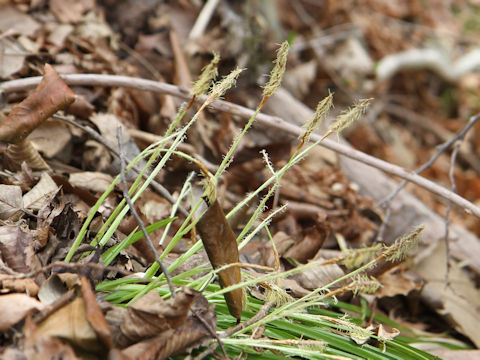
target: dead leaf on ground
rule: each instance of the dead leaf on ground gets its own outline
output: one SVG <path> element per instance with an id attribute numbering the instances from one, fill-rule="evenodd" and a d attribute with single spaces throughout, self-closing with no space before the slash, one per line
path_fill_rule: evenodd
<path id="1" fill-rule="evenodd" d="M 463 270 L 458 263 L 452 261 L 449 273 L 449 286 L 445 286 L 446 274 L 445 251 L 445 241 L 440 241 L 432 254 L 415 267 L 415 271 L 425 279 L 426 283 L 422 292 L 422 298 L 425 301 L 448 321 L 458 331 L 471 339 L 474 344 L 480 347 L 480 334 L 478 331 L 478 325 L 480 322 L 480 292 L 470 278 Z"/>
<path id="2" fill-rule="evenodd" d="M 43 172 L 41 176 L 40 181 L 28 192 L 23 196 L 23 200 L 25 208 L 31 210 L 38 210 L 44 206 L 46 201 L 49 202 L 49 197 L 56 193 L 59 189 L 55 182 L 52 179 L 46 172 Z"/>
<path id="3" fill-rule="evenodd" d="M 2 314 L 0 317 L 0 332 L 6 331 L 13 326 L 23 319 L 29 314 L 34 311 L 40 311 L 45 307 L 42 303 L 30 296 L 25 294 L 14 293 L 0 296 L 0 308 L 3 309 Z"/>
<path id="4" fill-rule="evenodd" d="M 0 219 L 4 220 L 8 219 L 12 217 L 16 214 L 23 209 L 23 204 L 22 191 L 20 186 L 10 185 L 6 185 L 0 184 Z"/>
<path id="5" fill-rule="evenodd" d="M 27 318 L 27 320 L 23 330 L 25 339 L 24 353 L 27 358 L 33 360 L 58 359 L 60 356 L 62 360 L 80 360 L 81 358 L 77 357 L 71 346 L 54 337 L 49 336 L 42 333 L 31 319 L 32 318 Z"/>
<path id="6" fill-rule="evenodd" d="M 127 355 L 133 358 L 146 360 L 153 359 L 157 359 L 161 360 L 173 355 L 188 352 L 204 343 L 204 341 L 210 341 L 212 335 L 216 328 L 216 319 L 213 307 L 209 305 L 207 299 L 200 294 L 195 292 L 195 298 L 192 304 L 188 298 L 180 299 L 180 303 L 190 303 L 191 310 L 182 326 L 181 322 L 177 322 L 178 327 L 174 329 L 172 328 L 152 338 L 133 345 L 123 350 L 123 354 Z M 194 291 L 188 288 L 184 288 L 184 292 L 189 293 Z M 178 309 L 184 311 L 186 307 L 182 306 Z"/>
<path id="7" fill-rule="evenodd" d="M 38 125 L 47 119 L 59 110 L 63 109 L 75 100 L 75 94 L 66 84 L 50 65 L 46 64 L 44 69 L 45 73 L 43 79 L 34 91 L 23 101 L 15 106 L 9 114 L 6 120 L 0 124 L 0 140 L 5 142 L 14 143 L 18 143 L 25 139 Z"/>
<path id="8" fill-rule="evenodd" d="M 85 301 L 80 296 L 73 300 L 73 301 L 62 307 L 38 324 L 38 332 L 44 335 L 65 340 L 77 348 L 85 351 L 99 353 L 105 352 L 105 347 L 103 346 L 94 329 L 90 324 L 87 318 L 87 312 L 85 306 Z"/>

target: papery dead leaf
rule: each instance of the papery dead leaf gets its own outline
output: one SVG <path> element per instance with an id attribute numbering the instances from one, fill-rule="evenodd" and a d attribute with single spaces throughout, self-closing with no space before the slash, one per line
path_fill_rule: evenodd
<path id="1" fill-rule="evenodd" d="M 115 308 L 107 313 L 106 317 L 112 330 L 113 340 L 117 347 L 123 348 L 139 341 L 144 340 L 171 330 L 183 325 L 187 317 L 192 303 L 199 294 L 196 290 L 184 287 L 181 291 L 177 293 L 175 299 L 164 301 L 155 290 L 151 291 L 126 309 L 120 308 Z"/>
<path id="2" fill-rule="evenodd" d="M 86 351 L 102 353 L 105 349 L 92 326 L 87 319 L 87 315 L 84 300 L 80 297 L 78 297 L 49 316 L 38 325 L 38 332 L 44 335 L 63 339 L 77 347 Z"/>
<path id="3" fill-rule="evenodd" d="M 0 288 L 5 292 L 27 293 L 31 296 L 37 296 L 39 291 L 39 287 L 34 279 L 29 278 L 23 279 L 2 279 L 10 277 L 10 275 L 0 274 Z"/>
<path id="4" fill-rule="evenodd" d="M 14 293 L 0 296 L 0 309 L 4 309 L 0 317 L 0 332 L 5 331 L 16 324 L 27 316 L 30 312 L 37 310 L 42 310 L 44 306 L 37 300 L 30 296 L 25 294 Z M 8 309 L 8 311 L 4 310 Z"/>
<path id="5" fill-rule="evenodd" d="M 24 352 L 25 356 L 30 360 L 62 359 L 63 360 L 80 360 L 81 358 L 77 357 L 71 346 L 68 344 L 64 343 L 58 339 L 41 333 L 31 318 L 27 318 L 23 331 L 25 339 Z"/>
<path id="6" fill-rule="evenodd" d="M 10 185 L 6 185 L 0 184 L 0 219 L 5 220 L 13 216 L 18 212 L 23 209 L 23 205 L 22 192 L 20 186 Z"/>
<path id="7" fill-rule="evenodd" d="M 12 31 L 18 33 L 28 36 L 33 36 L 36 30 L 40 28 L 40 24 L 31 16 L 22 12 L 15 7 L 15 5 L 11 4 L 7 5 L 3 4 L 0 7 L 0 32 Z"/>
<path id="8" fill-rule="evenodd" d="M 215 270 L 229 264 L 239 263 L 239 253 L 235 235 L 232 230 L 218 201 L 216 199 L 210 206 L 198 223 L 197 228 L 210 261 Z M 226 293 L 224 295 L 230 314 L 239 320 L 241 317 L 243 301 L 243 293 L 241 289 L 237 289 Z M 220 285 L 224 288 L 241 282 L 241 272 L 239 267 L 231 267 L 222 270 L 218 273 Z"/>
<path id="9" fill-rule="evenodd" d="M 40 288 L 38 295 L 39 300 L 44 304 L 47 305 L 53 304 L 56 301 L 63 295 L 67 292 L 67 289 L 60 279 L 57 274 L 52 274 L 47 280 L 43 282 Z"/>
<path id="10" fill-rule="evenodd" d="M 31 271 L 31 265 L 33 265 L 31 257 L 33 254 L 32 243 L 33 235 L 30 233 L 23 230 L 21 226 L 2 226 L 0 229 L 0 256 L 7 266 L 14 271 L 25 273 Z"/>
<path id="11" fill-rule="evenodd" d="M 47 200 L 47 196 L 59 190 L 56 184 L 48 174 L 45 171 L 41 176 L 40 181 L 27 193 L 23 196 L 23 200 L 25 208 L 32 210 L 36 210 L 40 209 L 43 205 L 44 201 Z"/>
<path id="12" fill-rule="evenodd" d="M 72 134 L 68 126 L 64 121 L 56 119 L 49 119 L 41 124 L 33 130 L 29 137 L 29 139 L 37 150 L 41 152 L 46 158 L 60 157 L 68 162 L 68 158 L 70 155 L 68 151 L 64 151 L 67 145 L 71 142 Z"/>
<path id="13" fill-rule="evenodd" d="M 44 69 L 45 73 L 42 80 L 35 90 L 24 100 L 13 108 L 5 121 L 0 124 L 0 141 L 12 143 L 18 143 L 25 139 L 37 126 L 58 111 L 64 108 L 73 102 L 76 98 L 75 94 L 66 84 L 50 65 L 46 64 Z"/>
<path id="14" fill-rule="evenodd" d="M 35 149 L 30 139 L 25 139 L 15 144 L 10 144 L 7 148 L 5 152 L 6 158 L 6 166 L 11 170 L 15 171 L 20 169 L 22 163 L 26 163 L 28 167 L 34 170 L 51 170 L 49 165 L 45 161 L 40 154 L 37 149 Z"/>
<path id="15" fill-rule="evenodd" d="M 113 343 L 111 333 L 102 311 L 99 306 L 97 302 L 95 294 L 88 280 L 85 276 L 81 276 L 81 289 L 83 298 L 85 303 L 87 319 L 95 331 L 98 336 L 102 341 L 109 349 L 113 349 Z"/>
<path id="16" fill-rule="evenodd" d="M 407 296 L 410 292 L 415 290 L 418 291 L 422 289 L 423 283 L 420 278 L 415 279 L 413 274 L 408 275 L 402 272 L 388 272 L 381 275 L 377 278 L 382 285 L 374 294 L 375 296 L 380 297 L 386 296 L 391 297 L 397 295 L 402 295 Z"/>
<path id="17" fill-rule="evenodd" d="M 155 337 L 138 343 L 123 350 L 123 353 L 132 358 L 145 360 L 154 359 L 162 360 L 177 354 L 189 352 L 193 349 L 201 345 L 205 340 L 209 341 L 215 331 L 216 325 L 216 318 L 213 306 L 209 306 L 207 299 L 200 294 L 198 294 L 195 299 L 188 317 L 183 325 L 175 329 L 170 329 Z"/>

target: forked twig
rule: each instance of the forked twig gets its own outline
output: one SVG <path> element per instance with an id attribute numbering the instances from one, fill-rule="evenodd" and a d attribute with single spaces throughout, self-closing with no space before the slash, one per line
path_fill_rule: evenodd
<path id="1" fill-rule="evenodd" d="M 458 148 L 467 133 L 476 123 L 480 118 L 480 114 L 471 117 L 469 121 L 460 132 L 450 139 L 437 147 L 437 152 L 425 163 L 418 168 L 414 173 L 418 175 L 425 170 L 431 167 L 436 160 L 457 141 L 459 142 L 455 148 L 455 161 L 457 156 Z M 385 206 L 385 216 L 379 229 L 376 240 L 380 242 L 383 240 L 383 235 L 386 229 L 386 227 L 391 216 L 391 203 L 401 190 L 407 185 L 408 181 L 404 179 L 391 194 L 377 204 L 377 206 Z M 450 207 L 453 201 L 448 198 Z M 450 190 L 454 194 L 454 188 Z M 447 232 L 446 236 L 448 236 Z"/>

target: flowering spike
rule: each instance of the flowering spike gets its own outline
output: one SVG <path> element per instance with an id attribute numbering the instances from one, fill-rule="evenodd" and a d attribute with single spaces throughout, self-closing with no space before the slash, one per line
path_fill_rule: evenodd
<path id="1" fill-rule="evenodd" d="M 270 97 L 277 89 L 280 85 L 285 71 L 289 46 L 288 41 L 284 41 L 281 45 L 277 52 L 277 56 L 274 62 L 274 66 L 270 74 L 270 79 L 268 83 L 264 88 L 263 95 L 264 99 Z"/>
<path id="2" fill-rule="evenodd" d="M 317 106 L 314 114 L 312 117 L 303 127 L 305 129 L 305 133 L 299 137 L 304 139 L 303 142 L 306 143 L 308 142 L 311 135 L 321 124 L 325 117 L 328 112 L 333 105 L 333 93 L 329 92 L 328 96 L 319 102 Z"/>
<path id="3" fill-rule="evenodd" d="M 234 70 L 220 81 L 215 84 L 214 85 L 206 101 L 206 105 L 205 106 L 209 104 L 220 97 L 230 88 L 236 84 L 236 80 L 239 75 L 245 69 L 237 68 Z"/>
<path id="4" fill-rule="evenodd" d="M 220 56 L 214 52 L 214 56 L 210 63 L 203 68 L 199 79 L 195 82 L 192 90 L 193 94 L 197 97 L 207 92 L 207 91 L 211 84 L 216 78 L 218 75 L 218 64 L 220 60 Z"/>
<path id="5" fill-rule="evenodd" d="M 359 119 L 365 112 L 367 107 L 372 99 L 365 99 L 360 101 L 358 104 L 348 109 L 343 112 L 338 116 L 336 121 L 331 125 L 329 129 L 329 133 L 336 132 L 338 136 L 338 134 L 353 123 L 355 121 Z"/>

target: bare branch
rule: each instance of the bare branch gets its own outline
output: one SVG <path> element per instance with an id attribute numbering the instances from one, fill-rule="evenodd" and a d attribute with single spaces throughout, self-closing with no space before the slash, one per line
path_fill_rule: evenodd
<path id="1" fill-rule="evenodd" d="M 404 179 L 450 201 L 468 213 L 480 217 L 480 207 L 444 187 L 401 167 L 366 154 L 351 147 L 331 140 L 325 139 L 320 145 L 343 155 Z M 115 86 L 162 93 L 189 100 L 191 96 L 189 92 L 173 85 L 145 79 L 114 75 L 90 74 L 71 74 L 61 76 L 68 85 L 100 86 L 104 87 Z M 299 127 L 280 118 L 263 114 L 259 114 L 256 119 L 257 123 L 298 137 L 304 131 Z M 0 84 L 0 92 L 9 93 L 35 87 L 41 80 L 41 76 L 9 81 Z M 208 105 L 214 109 L 249 119 L 253 114 L 253 110 L 221 100 L 217 100 Z M 310 140 L 315 141 L 320 139 L 320 135 L 314 134 Z M 202 102 L 205 98 L 200 96 L 198 101 Z"/>

